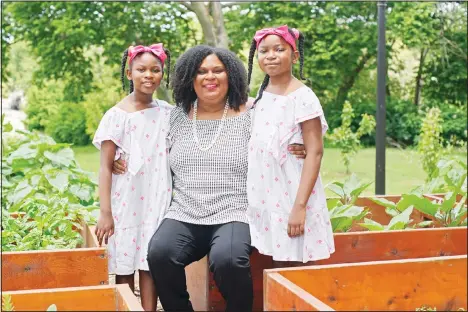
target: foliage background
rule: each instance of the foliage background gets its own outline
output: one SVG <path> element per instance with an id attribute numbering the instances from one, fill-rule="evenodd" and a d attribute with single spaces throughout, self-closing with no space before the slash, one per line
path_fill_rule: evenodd
<path id="1" fill-rule="evenodd" d="M 340 126 L 342 106 L 347 99 L 356 113 L 350 128 L 356 132 L 362 114 L 375 115 L 376 87 L 377 4 L 370 2 L 347 2 L 315 1 L 311 2 L 254 2 L 250 3 L 152 2 L 2 2 L 2 98 L 7 98 L 11 92 L 21 90 L 26 93 L 27 129 L 44 131 L 57 141 L 82 145 L 88 144 L 103 113 L 124 96 L 119 79 L 121 53 L 130 45 L 163 42 L 172 54 L 173 63 L 183 51 L 194 45 L 203 43 L 230 48 L 246 63 L 251 38 L 258 28 L 286 24 L 299 29 L 306 37 L 304 70 L 308 85 L 312 87 L 322 102 L 331 130 Z M 394 146 L 405 147 L 418 143 L 422 119 L 429 108 L 437 107 L 441 110 L 443 139 L 448 140 L 453 136 L 458 140 L 467 141 L 467 2 L 388 2 L 387 7 L 387 134 L 388 142 Z M 255 63 L 250 95 L 254 97 L 264 76 Z M 161 87 L 157 95 L 171 102 L 170 90 Z M 368 146 L 374 144 L 374 135 L 364 135 L 360 142 Z"/>

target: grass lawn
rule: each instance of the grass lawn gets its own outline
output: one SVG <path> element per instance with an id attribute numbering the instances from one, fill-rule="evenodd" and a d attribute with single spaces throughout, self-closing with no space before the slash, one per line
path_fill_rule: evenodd
<path id="1" fill-rule="evenodd" d="M 425 178 L 425 174 L 420 164 L 418 154 L 412 150 L 401 150 L 388 148 L 386 155 L 386 194 L 400 194 L 404 192 L 408 192 L 413 188 L 422 184 Z M 325 184 L 335 181 L 343 182 L 346 178 L 345 168 L 342 163 L 339 150 L 332 148 L 326 148 L 322 164 L 321 174 Z M 361 149 L 351 163 L 351 172 L 354 172 L 362 181 L 375 181 L 375 148 Z M 74 147 L 76 158 L 83 169 L 89 171 L 94 172 L 97 178 L 99 167 L 99 151 L 93 146 L 87 146 L 83 147 Z M 370 195 L 374 194 L 375 186 L 373 183 L 364 193 Z M 327 195 L 333 195 L 328 190 Z"/>

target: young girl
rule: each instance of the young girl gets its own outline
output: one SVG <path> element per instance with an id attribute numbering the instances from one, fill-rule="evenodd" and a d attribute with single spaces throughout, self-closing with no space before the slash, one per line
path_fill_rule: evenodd
<path id="1" fill-rule="evenodd" d="M 147 249 L 149 241 L 159 224 L 171 199 L 172 185 L 167 156 L 166 143 L 166 134 L 171 106 L 164 101 L 153 99 L 153 94 L 159 86 L 163 77 L 165 61 L 168 57 L 168 70 L 170 66 L 169 52 L 160 44 L 155 44 L 148 47 L 142 46 L 129 47 L 123 54 L 121 77 L 124 90 L 125 86 L 124 74 L 130 82 L 130 94 L 106 112 L 100 123 L 92 143 L 101 150 L 99 182 L 100 214 L 96 228 L 96 234 L 100 245 L 104 241 L 108 246 L 109 272 L 116 274 L 116 284 L 127 283 L 134 289 L 134 273 L 138 269 L 142 306 L 147 311 L 156 311 L 157 293 L 149 272 L 147 260 Z M 122 156 L 127 160 L 128 172 L 122 175 L 112 175 L 112 162 Z M 125 68 L 128 57 L 128 69 Z"/>
<path id="2" fill-rule="evenodd" d="M 249 167 L 247 185 L 249 208 L 248 212 L 252 243 L 262 254 L 269 255 L 276 261 L 298 261 L 305 262 L 328 258 L 334 251 L 333 235 L 326 203 L 326 197 L 319 173 L 323 151 L 322 137 L 328 128 L 320 103 L 313 91 L 292 75 L 292 67 L 299 59 L 301 80 L 303 65 L 303 37 L 296 29 L 289 29 L 287 25 L 276 28 L 270 28 L 257 31 L 252 42 L 249 58 L 248 82 L 250 82 L 253 57 L 257 49 L 259 66 L 267 74 L 255 101 L 255 112 L 251 139 L 249 149 Z M 290 143 L 301 143 L 305 145 L 306 160 L 300 160 L 288 153 L 287 148 Z M 299 53 L 296 48 L 297 38 L 299 43 Z"/>

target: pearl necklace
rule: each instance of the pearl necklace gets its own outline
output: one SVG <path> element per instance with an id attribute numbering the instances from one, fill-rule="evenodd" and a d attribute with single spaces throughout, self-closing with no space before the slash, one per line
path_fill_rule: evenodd
<path id="1" fill-rule="evenodd" d="M 202 151 L 206 151 L 210 149 L 216 142 L 220 134 L 224 124 L 229 106 L 229 104 L 227 100 L 224 108 L 224 112 L 222 117 L 221 122 L 216 133 L 211 142 L 207 147 L 202 147 L 199 140 L 197 132 L 196 122 L 197 114 L 197 106 L 198 100 L 196 99 L 193 105 L 192 127 L 193 133 L 194 138 L 197 145 L 198 149 Z"/>

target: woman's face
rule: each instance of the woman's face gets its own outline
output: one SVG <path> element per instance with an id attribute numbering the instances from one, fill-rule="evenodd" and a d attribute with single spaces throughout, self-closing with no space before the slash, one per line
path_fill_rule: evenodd
<path id="1" fill-rule="evenodd" d="M 225 101 L 228 91 L 228 77 L 225 66 L 214 53 L 205 58 L 198 69 L 193 85 L 199 101 L 220 102 Z"/>
<path id="2" fill-rule="evenodd" d="M 127 75 L 128 79 L 133 80 L 134 89 L 145 94 L 153 94 L 157 90 L 160 85 L 161 81 L 163 77 L 163 71 L 160 60 L 156 56 L 151 53 L 143 53 L 136 56 L 133 60 L 130 69 L 127 70 Z"/>
<path id="3" fill-rule="evenodd" d="M 296 63 L 298 56 L 298 51 L 292 51 L 292 47 L 282 38 L 276 35 L 267 35 L 260 43 L 258 47 L 258 60 L 260 68 L 271 77 L 280 75 L 291 72 L 292 63 Z"/>

